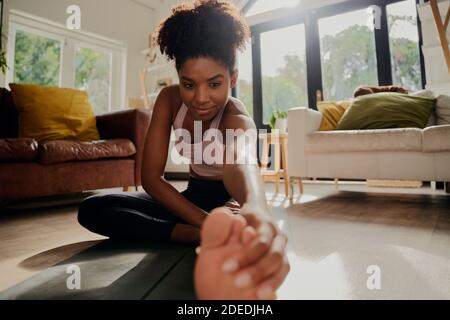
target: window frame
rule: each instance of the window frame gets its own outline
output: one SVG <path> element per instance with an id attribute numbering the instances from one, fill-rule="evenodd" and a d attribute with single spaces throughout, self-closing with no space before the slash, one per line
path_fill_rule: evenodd
<path id="1" fill-rule="evenodd" d="M 110 65 L 111 69 L 109 75 L 109 81 L 110 85 L 109 90 L 109 101 L 108 112 L 112 111 L 113 92 L 113 88 L 114 82 L 113 83 L 114 63 L 114 53 L 100 46 L 90 44 L 76 40 L 74 40 L 73 43 L 74 57 L 72 65 L 72 69 L 73 75 L 72 79 L 73 83 L 72 85 L 75 89 L 76 59 L 75 60 L 76 53 L 77 48 L 83 49 L 84 48 L 93 50 L 102 53 L 110 55 Z"/>
<path id="2" fill-rule="evenodd" d="M 65 38 L 42 30 L 31 28 L 27 26 L 11 22 L 9 26 L 8 43 L 7 58 L 10 63 L 6 73 L 6 83 L 5 87 L 9 88 L 9 83 L 14 82 L 15 70 L 15 54 L 16 36 L 18 31 L 27 33 L 47 38 L 48 39 L 58 41 L 60 44 L 60 56 L 59 65 L 58 86 L 62 86 L 62 78 L 63 60 L 65 48 Z"/>
<path id="3" fill-rule="evenodd" d="M 8 61 L 14 61 L 15 51 L 15 42 L 16 30 L 21 30 L 31 33 L 62 41 L 60 61 L 60 87 L 74 88 L 75 80 L 75 49 L 78 47 L 84 47 L 111 54 L 112 58 L 110 78 L 110 100 L 108 108 L 108 112 L 124 109 L 126 104 L 127 55 L 127 46 L 125 43 L 81 30 L 68 30 L 65 25 L 58 23 L 11 8 L 9 18 L 9 23 L 7 57 Z M 9 83 L 14 81 L 14 64 L 13 64 L 7 71 L 5 79 L 5 87 L 9 89 Z"/>
<path id="4" fill-rule="evenodd" d="M 353 0 L 316 8 L 301 10 L 297 10 L 287 16 L 277 18 L 270 21 L 255 24 L 250 26 L 252 37 L 252 59 L 253 81 L 253 93 L 254 121 L 259 129 L 271 130 L 269 126 L 263 124 L 263 105 L 261 63 L 261 33 L 291 26 L 297 24 L 304 23 L 305 27 L 306 56 L 308 99 L 309 108 L 316 106 L 316 93 L 319 89 L 323 94 L 321 61 L 320 48 L 320 38 L 318 25 L 319 19 L 337 15 L 352 11 L 364 9 L 372 5 L 378 6 L 382 9 L 381 24 L 381 29 L 374 29 L 378 79 L 379 85 L 388 85 L 392 84 L 392 71 L 390 59 L 383 59 L 387 56 L 390 56 L 390 50 L 389 35 L 387 15 L 387 5 L 400 2 L 405 0 Z M 422 85 L 424 89 L 426 82 L 424 60 L 422 49 L 423 41 L 421 26 L 419 16 L 417 16 L 417 23 L 419 39 L 419 51 Z M 257 1 L 255 0 L 250 0 L 243 9 L 244 14 Z M 416 4 L 419 4 L 419 0 L 415 0 Z M 266 15 L 269 16 L 271 12 L 267 12 Z M 383 60 L 383 64 L 378 62 Z"/>

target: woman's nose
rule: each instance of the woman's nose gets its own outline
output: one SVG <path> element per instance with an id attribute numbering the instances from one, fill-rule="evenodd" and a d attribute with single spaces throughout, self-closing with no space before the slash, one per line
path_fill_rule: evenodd
<path id="1" fill-rule="evenodd" d="M 208 102 L 209 100 L 209 96 L 207 90 L 202 88 L 198 88 L 196 92 L 195 99 L 197 106 L 201 106 L 203 104 Z"/>

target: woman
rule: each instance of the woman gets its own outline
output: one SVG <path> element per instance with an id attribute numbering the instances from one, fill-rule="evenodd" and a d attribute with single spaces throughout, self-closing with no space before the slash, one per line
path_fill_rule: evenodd
<path id="1" fill-rule="evenodd" d="M 205 220 L 213 209 L 222 207 L 232 199 L 236 200 L 240 206 L 239 214 L 243 217 L 239 233 L 246 244 L 226 257 L 223 265 L 215 271 L 233 273 L 243 286 L 253 287 L 271 278 L 275 290 L 281 283 L 289 270 L 285 254 L 286 238 L 271 220 L 265 197 L 264 186 L 256 163 L 249 161 L 235 161 L 247 153 L 233 146 L 243 136 L 220 140 L 230 132 L 256 131 L 255 125 L 242 103 L 229 95 L 231 89 L 236 85 L 238 72 L 235 68 L 237 50 L 244 48 L 249 36 L 249 28 L 235 7 L 226 1 L 214 0 L 201 0 L 175 6 L 170 16 L 160 24 L 155 39 L 162 52 L 175 62 L 181 84 L 163 88 L 155 103 L 151 124 L 146 138 L 142 173 L 142 184 L 146 193 L 132 193 L 91 197 L 81 204 L 79 212 L 79 222 L 89 230 L 114 238 L 132 240 L 168 241 L 199 244 L 200 233 Z M 182 140 L 177 141 L 175 152 L 191 157 L 189 184 L 187 189 L 180 193 L 163 178 L 167 158 L 170 154 L 169 145 L 172 126 Z M 207 149 L 213 146 L 214 159 L 222 159 L 213 163 L 203 158 Z M 240 220 L 225 215 L 216 220 L 225 223 Z M 220 233 L 220 225 L 212 223 L 209 234 Z M 253 148 L 251 159 L 256 156 Z M 194 136 L 194 142 L 186 139 Z M 224 213 L 227 209 L 216 209 Z"/>

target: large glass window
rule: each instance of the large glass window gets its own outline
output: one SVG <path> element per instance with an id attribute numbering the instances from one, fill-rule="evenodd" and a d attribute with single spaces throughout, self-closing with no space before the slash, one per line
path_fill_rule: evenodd
<path id="1" fill-rule="evenodd" d="M 356 87 L 363 85 L 378 85 L 378 79 L 374 31 L 367 26 L 367 20 L 368 18 L 366 10 L 360 10 L 325 18 L 319 20 L 319 27 L 323 90 L 324 100 L 338 100 L 351 98 Z"/>
<path id="2" fill-rule="evenodd" d="M 61 41 L 36 34 L 19 30 L 15 34 L 15 46 L 14 67 L 13 82 L 20 83 L 28 83 L 52 86 L 59 86 L 60 82 L 61 54 Z"/>
<path id="3" fill-rule="evenodd" d="M 258 0 L 248 11 L 245 16 L 251 16 L 265 12 L 285 7 L 293 7 L 297 6 L 300 2 L 300 0 Z"/>
<path id="4" fill-rule="evenodd" d="M 72 31 L 67 29 L 65 25 L 45 22 L 35 18 L 26 16 L 13 10 L 10 14 L 8 41 L 8 60 L 13 62 L 6 71 L 6 83 L 29 83 L 46 86 L 73 88 L 86 91 L 95 114 L 100 114 L 112 111 L 125 105 L 125 87 L 126 45 L 121 42 L 81 31 Z"/>
<path id="5" fill-rule="evenodd" d="M 238 61 L 238 68 L 239 72 L 238 85 L 237 92 L 238 90 L 238 97 L 245 105 L 249 113 L 253 118 L 253 87 L 252 64 L 252 54 L 251 45 L 248 45 L 245 51 L 239 54 Z"/>
<path id="6" fill-rule="evenodd" d="M 392 4 L 387 6 L 387 10 L 389 31 L 389 37 L 391 57 L 392 75 L 392 79 L 394 84 L 400 85 L 414 91 L 418 90 L 422 88 L 422 80 L 421 76 L 419 38 L 418 34 L 417 17 L 416 4 L 414 0 L 408 0 Z"/>
<path id="7" fill-rule="evenodd" d="M 279 110 L 286 111 L 293 107 L 304 106 L 308 106 L 307 76 L 306 72 L 305 45 L 305 32 L 304 25 L 300 24 L 267 32 L 261 33 L 261 59 L 263 106 L 263 123 L 268 124 L 273 111 Z"/>
<path id="8" fill-rule="evenodd" d="M 111 71 L 112 55 L 109 53 L 105 53 L 94 50 L 90 48 L 76 48 L 75 55 L 75 87 L 78 89 L 87 91 L 91 103 L 96 114 L 104 113 L 109 111 L 111 92 Z"/>

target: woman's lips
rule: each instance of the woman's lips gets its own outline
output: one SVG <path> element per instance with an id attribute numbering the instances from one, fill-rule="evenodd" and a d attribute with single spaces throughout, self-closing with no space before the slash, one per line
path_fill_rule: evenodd
<path id="1" fill-rule="evenodd" d="M 208 114 L 215 108 L 201 109 L 195 108 L 196 112 L 201 116 L 203 116 Z"/>

